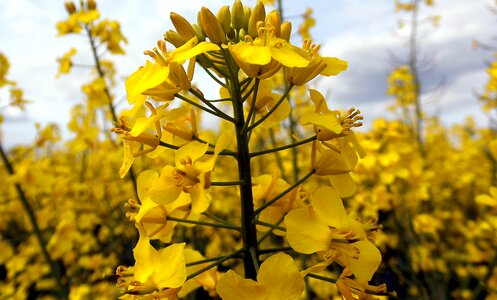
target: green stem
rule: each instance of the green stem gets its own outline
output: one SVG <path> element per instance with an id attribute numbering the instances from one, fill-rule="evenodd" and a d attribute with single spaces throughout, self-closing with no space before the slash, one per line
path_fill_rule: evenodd
<path id="1" fill-rule="evenodd" d="M 191 279 L 199 275 L 200 274 L 209 270 L 212 268 L 216 267 L 225 261 L 229 259 L 238 257 L 241 253 L 245 251 L 245 249 L 240 249 L 234 252 L 229 255 L 225 256 L 219 260 L 195 272 L 187 276 L 186 281 Z"/>
<path id="2" fill-rule="evenodd" d="M 305 276 L 317 279 L 328 282 L 332 283 L 336 283 L 337 281 L 337 279 L 326 277 L 312 273 L 309 273 Z"/>
<path id="3" fill-rule="evenodd" d="M 185 219 L 176 218 L 168 216 L 167 219 L 168 221 L 172 221 L 180 223 L 192 224 L 211 227 L 228 229 L 237 231 L 241 231 L 241 228 L 237 226 L 222 224 L 212 223 L 200 221 L 187 220 Z"/>
<path id="4" fill-rule="evenodd" d="M 260 255 L 261 254 L 265 254 L 278 252 L 293 251 L 294 251 L 293 248 L 289 247 L 276 247 L 278 248 L 263 249 L 259 250 Z"/>
<path id="5" fill-rule="evenodd" d="M 24 192 L 20 184 L 16 182 L 15 185 L 16 191 L 21 202 L 27 214 L 40 248 L 43 256 L 50 269 L 51 275 L 55 280 L 58 287 L 58 294 L 61 299 L 66 299 L 69 297 L 67 295 L 68 291 L 66 286 L 62 282 L 62 278 L 61 271 L 59 267 L 56 262 L 52 259 L 47 249 L 47 244 L 39 226 L 36 218 L 35 213 Z M 13 167 L 8 158 L 1 144 L 0 145 L 0 156 L 1 156 L 8 173 L 12 176 L 15 175 Z"/>
<path id="6" fill-rule="evenodd" d="M 219 257 L 208 258 L 201 260 L 193 262 L 187 263 L 186 262 L 186 267 L 194 266 L 197 265 L 214 261 L 217 261 L 225 257 L 226 256 L 217 256 Z"/>
<path id="7" fill-rule="evenodd" d="M 230 182 L 211 182 L 211 186 L 237 186 L 243 184 L 243 181 L 234 181 Z"/>
<path id="8" fill-rule="evenodd" d="M 175 98 L 176 97 L 198 108 L 208 113 L 218 117 L 226 120 L 232 122 L 234 121 L 233 118 L 229 117 L 230 116 L 221 115 L 214 111 L 195 102 L 185 97 L 180 94 L 175 94 Z"/>
<path id="9" fill-rule="evenodd" d="M 292 84 L 290 84 L 287 88 L 285 92 L 281 97 L 277 103 L 263 116 L 256 122 L 253 125 L 249 126 L 248 131 L 250 131 L 252 130 L 266 120 L 281 104 L 287 97 L 292 89 L 294 85 Z"/>
<path id="10" fill-rule="evenodd" d="M 257 239 L 257 235 L 253 202 L 252 181 L 250 162 L 249 142 L 247 132 L 242 129 L 245 128 L 245 121 L 241 91 L 238 79 L 238 67 L 232 61 L 232 59 L 226 51 L 222 49 L 223 54 L 230 73 L 230 81 L 229 91 L 232 99 L 235 123 L 234 122 L 236 134 L 238 159 L 238 172 L 239 180 L 243 182 L 240 186 L 241 214 L 242 220 L 242 234 L 243 248 L 245 253 L 244 258 L 244 273 L 246 278 L 256 280 L 257 274 L 257 264 L 253 261 L 251 251 L 255 251 L 255 259 L 257 260 L 258 256 Z"/>
<path id="11" fill-rule="evenodd" d="M 274 229 L 272 230 L 276 229 L 281 231 L 285 231 L 286 233 L 286 228 L 273 224 L 265 222 L 258 220 L 257 219 L 256 224 L 259 225 L 266 227 Z"/>
<path id="12" fill-rule="evenodd" d="M 279 194 L 271 200 L 263 204 L 262 206 L 255 210 L 255 215 L 256 215 L 260 214 L 263 210 L 273 204 L 302 183 L 313 175 L 316 171 L 313 169 L 303 177 L 291 186 Z"/>
<path id="13" fill-rule="evenodd" d="M 259 239 L 257 243 L 260 244 L 267 238 L 268 238 L 275 228 L 273 227 L 272 227 L 266 232 L 265 232 L 263 236 Z M 273 225 L 276 226 L 277 226 L 283 222 L 284 218 L 284 216 L 283 216 Z"/>
<path id="14" fill-rule="evenodd" d="M 175 145 L 161 141 L 160 140 L 159 145 L 170 149 L 176 150 L 182 147 Z M 237 158 L 237 153 L 229 150 L 222 150 L 218 155 L 229 156 L 233 156 L 231 157 Z M 210 155 L 214 155 L 214 151 L 209 151 L 211 150 L 205 152 L 205 154 Z"/>
<path id="15" fill-rule="evenodd" d="M 249 113 L 245 121 L 244 127 L 242 128 L 242 132 L 243 134 L 247 133 L 248 128 L 253 116 L 255 112 L 257 95 L 258 93 L 258 89 L 260 80 L 257 78 L 255 81 L 254 85 L 254 89 L 253 93 L 252 102 L 249 111 Z"/>
<path id="16" fill-rule="evenodd" d="M 283 146 L 277 147 L 271 149 L 254 152 L 251 153 L 251 158 L 254 157 L 262 155 L 292 148 L 314 141 L 317 139 L 317 135 L 315 135 L 313 136 L 308 138 L 300 141 L 298 142 Z"/>
<path id="17" fill-rule="evenodd" d="M 189 90 L 190 94 L 191 93 L 195 96 L 206 105 L 211 109 L 221 116 L 226 120 L 230 120 L 232 123 L 234 120 L 234 119 L 225 113 L 220 110 L 215 106 L 203 97 L 204 96 L 200 94 L 193 89 L 191 87 Z"/>
<path id="18" fill-rule="evenodd" d="M 211 214 L 207 212 L 203 212 L 202 215 L 203 215 L 208 218 L 209 218 L 218 222 L 226 225 L 235 226 L 229 222 L 221 218 Z"/>

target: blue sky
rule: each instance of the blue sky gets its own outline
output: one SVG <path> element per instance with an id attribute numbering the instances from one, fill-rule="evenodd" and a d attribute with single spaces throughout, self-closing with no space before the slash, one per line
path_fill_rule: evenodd
<path id="1" fill-rule="evenodd" d="M 408 16 L 394 13 L 394 0 L 328 0 L 312 1 L 283 0 L 285 15 L 298 24 L 298 16 L 309 6 L 313 7 L 317 25 L 311 32 L 316 42 L 322 44 L 322 55 L 339 57 L 349 62 L 349 70 L 336 77 L 322 80 L 315 84 L 319 90 L 331 96 L 328 100 L 330 106 L 338 108 L 357 107 L 364 112 L 366 126 L 375 118 L 385 115 L 386 107 L 394 101 L 385 94 L 387 76 L 394 66 L 391 57 L 392 53 L 400 57 L 406 56 L 405 32 L 396 31 L 397 21 Z M 79 63 L 91 63 L 87 42 L 83 36 L 56 37 L 55 23 L 67 17 L 62 1 L 44 0 L 22 0 L 12 1 L 0 0 L 0 51 L 7 55 L 11 64 L 10 79 L 15 80 L 25 91 L 27 99 L 34 100 L 25 113 L 9 108 L 3 128 L 3 142 L 8 145 L 31 142 L 35 134 L 34 123 L 57 122 L 64 128 L 69 118 L 69 108 L 83 100 L 80 87 L 85 80 L 88 70 L 77 70 L 70 75 L 55 79 L 57 71 L 56 58 L 74 46 L 80 51 L 74 60 Z M 493 58 L 490 52 L 472 49 L 472 40 L 491 42 L 497 33 L 494 29 L 497 17 L 488 10 L 491 0 L 438 0 L 433 8 L 422 7 L 421 16 L 441 15 L 440 25 L 435 29 L 427 24 L 420 28 L 421 40 L 421 55 L 428 57 L 434 62 L 431 69 L 421 73 L 423 84 L 427 91 L 432 90 L 440 81 L 444 82 L 443 88 L 437 91 L 423 94 L 423 98 L 428 114 L 438 113 L 446 123 L 461 122 L 467 114 L 476 115 L 482 125 L 486 123 L 473 92 L 482 91 L 486 79 L 485 66 Z M 127 55 L 115 59 L 121 81 L 113 92 L 118 99 L 124 96 L 124 78 L 145 62 L 142 51 L 152 48 L 165 31 L 171 28 L 169 13 L 174 10 L 192 21 L 196 21 L 196 13 L 203 4 L 215 11 L 220 7 L 232 2 L 217 0 L 160 0 L 138 1 L 102 0 L 98 3 L 103 17 L 120 21 L 123 32 L 130 42 L 126 47 Z M 7 96 L 5 92 L 0 92 L 0 105 L 5 104 Z M 243 1 L 247 5 L 253 5 L 256 1 Z"/>

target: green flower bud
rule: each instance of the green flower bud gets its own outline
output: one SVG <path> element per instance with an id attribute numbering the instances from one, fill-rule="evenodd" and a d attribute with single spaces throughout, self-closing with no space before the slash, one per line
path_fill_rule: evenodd
<path id="1" fill-rule="evenodd" d="M 195 32 L 191 25 L 185 18 L 178 14 L 174 12 L 171 12 L 170 17 L 171 20 L 178 34 L 186 40 L 189 40 L 195 36 Z"/>
<path id="2" fill-rule="evenodd" d="M 226 6 L 221 7 L 217 14 L 217 18 L 221 25 L 223 29 L 224 33 L 226 33 L 226 34 L 230 31 L 231 27 L 231 16 L 229 8 L 230 7 L 226 5 Z"/>
<path id="3" fill-rule="evenodd" d="M 279 37 L 280 36 L 281 24 L 281 20 L 279 12 L 277 10 L 273 10 L 267 15 L 266 20 L 266 24 L 270 24 L 274 30 L 275 36 Z"/>
<path id="4" fill-rule="evenodd" d="M 176 32 L 172 30 L 168 30 L 164 35 L 164 39 L 173 45 L 177 48 L 180 47 L 185 44 L 187 40 L 186 40 L 180 35 Z"/>
<path id="5" fill-rule="evenodd" d="M 225 39 L 225 34 L 221 25 L 216 16 L 206 7 L 202 7 L 200 13 L 200 18 L 202 26 L 207 36 L 212 43 L 219 45 L 223 43 Z"/>
<path id="6" fill-rule="evenodd" d="M 287 41 L 291 40 L 290 39 L 292 28 L 292 24 L 288 21 L 286 21 L 281 24 L 280 34 L 280 38 L 284 39 Z"/>
<path id="7" fill-rule="evenodd" d="M 248 28 L 248 33 L 252 38 L 256 38 L 258 36 L 257 25 L 258 22 L 264 22 L 266 17 L 265 8 L 262 2 L 258 2 L 252 11 L 252 12 L 249 19 Z"/>
<path id="8" fill-rule="evenodd" d="M 244 15 L 245 15 L 243 27 L 244 28 L 247 33 L 248 31 L 248 27 L 249 21 L 252 11 L 250 7 L 244 7 Z"/>
<path id="9" fill-rule="evenodd" d="M 245 13 L 243 5 L 240 0 L 236 0 L 233 5 L 232 7 L 231 22 L 234 29 L 239 30 L 243 28 L 244 27 L 245 19 Z"/>

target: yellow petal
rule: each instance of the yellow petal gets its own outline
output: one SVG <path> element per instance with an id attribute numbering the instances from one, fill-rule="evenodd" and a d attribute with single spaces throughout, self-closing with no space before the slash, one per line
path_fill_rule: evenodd
<path id="1" fill-rule="evenodd" d="M 204 188 L 202 182 L 201 183 L 194 185 L 189 191 L 192 203 L 192 205 L 191 212 L 195 214 L 199 214 L 206 211 L 210 204 L 210 200 Z"/>
<path id="2" fill-rule="evenodd" d="M 287 67 L 306 67 L 311 61 L 299 54 L 295 48 L 288 44 L 285 40 L 276 38 L 278 39 L 272 39 L 271 44 L 273 45 L 270 47 L 271 55 L 272 57 L 283 65 Z"/>
<path id="3" fill-rule="evenodd" d="M 350 168 L 344 159 L 340 154 L 335 151 L 330 149 L 323 151 L 317 162 L 315 167 L 316 171 L 316 174 L 321 176 L 328 175 L 333 175 L 344 174 L 350 172 Z"/>
<path id="4" fill-rule="evenodd" d="M 183 161 L 191 159 L 192 163 L 204 155 L 208 148 L 208 144 L 192 141 L 183 146 L 176 151 L 175 158 L 175 164 L 178 169 L 184 169 Z"/>
<path id="5" fill-rule="evenodd" d="M 228 48 L 230 52 L 235 59 L 235 60 L 239 60 L 249 64 L 264 65 L 268 64 L 271 60 L 271 52 L 269 47 L 252 45 L 244 42 L 240 42 L 240 43 L 229 45 Z"/>
<path id="6" fill-rule="evenodd" d="M 182 46 L 171 53 L 171 61 L 177 62 L 183 64 L 187 60 L 192 58 L 200 54 L 205 53 L 209 51 L 213 51 L 220 50 L 219 46 L 215 44 L 208 42 L 202 42 L 196 45 L 197 41 L 197 37 L 193 37 L 193 38 Z"/>
<path id="7" fill-rule="evenodd" d="M 323 60 L 326 65 L 326 68 L 319 74 L 326 76 L 333 76 L 338 74 L 343 71 L 344 71 L 348 68 L 348 64 L 347 62 L 334 57 L 322 57 Z"/>
<path id="8" fill-rule="evenodd" d="M 315 211 L 310 207 L 304 208 L 296 209 L 288 213 L 284 220 L 286 225 L 288 242 L 293 249 L 300 253 L 309 254 L 328 249 L 330 241 L 330 230 L 326 224 L 321 222 Z"/>
<path id="9" fill-rule="evenodd" d="M 261 127 L 265 128 L 269 128 L 274 126 L 279 125 L 280 122 L 287 118 L 291 110 L 291 107 L 288 101 L 283 101 L 263 123 L 261 123 Z"/>
<path id="10" fill-rule="evenodd" d="M 349 266 L 356 278 L 359 283 L 365 284 L 371 279 L 373 275 L 376 271 L 381 262 L 381 254 L 377 247 L 367 240 L 363 240 L 353 244 L 354 247 L 358 248 L 360 253 L 358 258 L 353 258 L 349 256 L 347 260 Z"/>
<path id="11" fill-rule="evenodd" d="M 176 200 L 182 191 L 182 187 L 177 185 L 177 181 L 174 175 L 176 171 L 174 167 L 170 166 L 165 166 L 161 172 L 159 179 L 155 183 L 150 189 L 149 194 L 152 200 L 157 203 L 162 204 L 166 204 Z"/>
<path id="12" fill-rule="evenodd" d="M 180 243 L 178 244 L 173 244 L 161 250 L 160 250 L 158 258 L 156 262 L 154 276 L 153 280 L 156 284 L 158 288 L 177 288 L 182 286 L 186 279 L 186 269 L 184 253 L 183 252 L 185 243 Z"/>
<path id="13" fill-rule="evenodd" d="M 139 232 L 139 239 L 137 244 L 133 250 L 135 260 L 134 271 L 134 275 L 135 279 L 143 283 L 148 282 L 154 271 L 154 268 L 158 254 L 156 250 L 150 245 L 150 240 L 147 235 L 143 227 L 137 225 Z"/>
<path id="14" fill-rule="evenodd" d="M 341 133 L 343 129 L 336 115 L 333 113 L 319 114 L 321 113 L 310 113 L 302 116 L 300 121 L 302 125 L 306 125 L 311 124 L 320 126 L 329 130 L 337 134 Z"/>
<path id="15" fill-rule="evenodd" d="M 352 178 L 349 172 L 345 174 L 331 175 L 329 179 L 332 185 L 338 192 L 342 198 L 347 198 L 352 196 L 356 193 L 357 189 L 357 186 L 355 182 Z"/>
<path id="16" fill-rule="evenodd" d="M 134 159 L 133 152 L 136 151 L 139 146 L 139 144 L 131 141 L 124 140 L 123 147 L 123 154 L 124 158 L 123 159 L 123 163 L 119 171 L 119 174 L 122 179 L 127 173 L 131 167 L 134 161 Z"/>
<path id="17" fill-rule="evenodd" d="M 157 86 L 166 80 L 169 74 L 169 68 L 166 66 L 161 66 L 147 61 L 145 66 L 142 67 L 133 73 L 126 81 L 126 91 L 128 95 L 128 100 L 130 104 L 134 103 L 137 97 L 145 91 L 149 89 Z"/>
<path id="18" fill-rule="evenodd" d="M 222 275 L 219 280 L 217 285 L 216 290 L 222 300 L 265 300 L 267 295 L 266 288 L 260 284 L 252 280 L 243 278 L 230 269 L 226 274 Z"/>
<path id="19" fill-rule="evenodd" d="M 348 220 L 348 216 L 346 212 L 341 198 L 336 190 L 330 187 L 326 186 L 321 186 L 317 191 L 312 194 L 311 199 L 311 203 L 313 206 L 314 210 L 322 219 L 326 224 L 334 227 L 340 230 L 345 230 L 349 229 L 350 225 Z"/>
<path id="20" fill-rule="evenodd" d="M 265 260 L 260 267 L 257 277 L 258 282 L 266 287 L 269 295 L 266 299 L 269 300 L 279 300 L 283 299 L 288 300 L 299 300 L 304 290 L 304 281 L 294 261 L 289 255 L 282 253 L 273 255 Z"/>

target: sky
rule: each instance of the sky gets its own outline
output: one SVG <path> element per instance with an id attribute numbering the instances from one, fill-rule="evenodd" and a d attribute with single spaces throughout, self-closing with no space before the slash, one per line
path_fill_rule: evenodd
<path id="1" fill-rule="evenodd" d="M 345 109 L 352 106 L 359 108 L 364 113 L 366 129 L 375 118 L 386 116 L 386 106 L 393 104 L 393 99 L 386 95 L 387 76 L 395 66 L 394 57 L 404 61 L 407 54 L 406 31 L 396 30 L 399 20 L 408 20 L 408 15 L 394 13 L 394 0 L 313 0 L 309 1 L 283 0 L 285 18 L 295 23 L 294 32 L 300 22 L 299 17 L 308 6 L 312 7 L 317 24 L 311 31 L 314 41 L 322 45 L 321 55 L 338 57 L 349 62 L 349 69 L 336 77 L 324 78 L 313 86 L 328 96 L 329 107 Z M 73 46 L 79 51 L 74 60 L 79 64 L 92 64 L 88 43 L 83 35 L 58 37 L 55 27 L 56 22 L 66 18 L 63 1 L 45 0 L 0 0 L 0 49 L 9 59 L 11 66 L 8 78 L 15 81 L 24 89 L 26 98 L 33 101 L 24 112 L 14 109 L 3 111 L 6 120 L 2 126 L 2 142 L 8 147 L 18 144 L 29 144 L 35 136 L 35 123 L 47 124 L 55 121 L 64 129 L 68 121 L 70 108 L 84 99 L 79 86 L 87 80 L 88 69 L 76 69 L 70 74 L 56 79 L 58 65 L 55 60 Z M 422 19 L 435 15 L 441 15 L 440 25 L 435 28 L 425 21 L 420 27 L 420 56 L 431 62 L 421 72 L 423 105 L 429 115 L 438 114 L 447 125 L 463 121 L 467 115 L 474 115 L 482 126 L 486 124 L 475 94 L 482 90 L 487 79 L 485 68 L 492 59 L 492 52 L 472 49 L 472 41 L 476 40 L 490 44 L 496 39 L 495 24 L 497 17 L 488 8 L 493 2 L 489 0 L 436 0 L 433 7 L 422 6 L 420 14 Z M 213 11 L 232 2 L 220 0 L 150 0 L 146 1 L 102 0 L 97 3 L 102 17 L 118 20 L 121 24 L 121 30 L 130 42 L 125 46 L 126 56 L 111 56 L 118 68 L 118 86 L 112 91 L 117 100 L 125 97 L 124 79 L 146 61 L 142 51 L 152 48 L 167 30 L 173 29 L 168 15 L 173 11 L 196 23 L 196 12 L 204 5 Z M 4 88 L 0 93 L 0 106 L 5 105 L 8 96 Z M 255 0 L 243 2 L 252 6 Z"/>

